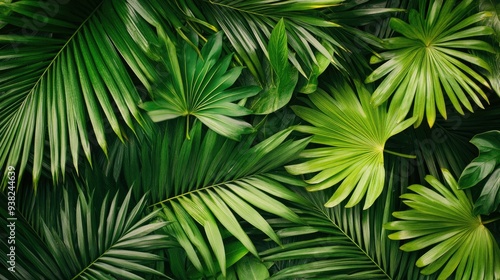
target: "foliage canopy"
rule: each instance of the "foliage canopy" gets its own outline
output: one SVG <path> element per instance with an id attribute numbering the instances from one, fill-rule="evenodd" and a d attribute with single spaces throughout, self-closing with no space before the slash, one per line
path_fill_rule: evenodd
<path id="1" fill-rule="evenodd" d="M 500 279 L 500 78 L 500 15 L 495 1 L 391 0 L 243 0 L 126 0 L 48 1 L 10 0 L 0 2 L 0 168 L 1 172 L 0 219 L 3 225 L 15 223 L 15 228 L 0 232 L 0 279 L 473 279 Z"/>

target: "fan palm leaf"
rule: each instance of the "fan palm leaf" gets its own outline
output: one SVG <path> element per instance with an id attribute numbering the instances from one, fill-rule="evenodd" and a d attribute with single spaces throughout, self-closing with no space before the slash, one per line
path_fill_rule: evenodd
<path id="1" fill-rule="evenodd" d="M 151 129 L 148 120 L 137 106 L 141 99 L 135 85 L 137 79 L 147 88 L 151 87 L 148 77 L 157 75 L 152 63 L 148 63 L 148 57 L 156 55 L 157 40 L 146 20 L 138 15 L 141 6 L 136 2 L 90 1 L 76 10 L 71 8 L 75 3 L 56 3 L 50 10 L 43 2 L 17 1 L 5 4 L 1 7 L 9 12 L 1 15 L 0 20 L 8 24 L 2 28 L 0 39 L 1 48 L 0 125 L 0 162 L 18 167 L 19 173 L 23 173 L 29 158 L 35 185 L 39 179 L 44 153 L 50 153 L 50 168 L 55 181 L 64 176 L 69 153 L 77 169 L 81 150 L 91 162 L 91 142 L 94 138 L 106 154 L 107 148 L 105 125 L 109 125 L 116 134 L 123 139 L 123 122 L 134 131 L 139 124 L 143 129 Z"/>
<path id="2" fill-rule="evenodd" d="M 388 236 L 393 240 L 403 240 L 414 239 L 401 246 L 401 250 L 408 251 L 422 250 L 428 247 L 432 247 L 416 261 L 416 265 L 423 268 L 422 273 L 431 274 L 440 270 L 438 279 L 446 279 L 454 273 L 456 278 L 463 279 L 495 279 L 500 277 L 500 268 L 498 264 L 500 260 L 500 250 L 491 233 L 484 225 L 488 222 L 483 222 L 480 216 L 474 214 L 472 199 L 464 191 L 459 190 L 459 186 L 453 177 L 447 170 L 443 169 L 444 178 L 449 187 L 444 185 L 432 176 L 427 176 L 426 181 L 431 185 L 433 189 L 416 184 L 407 188 L 414 192 L 401 195 L 402 201 L 412 209 L 393 213 L 400 221 L 391 222 L 385 225 L 386 229 L 399 231 Z"/>
<path id="3" fill-rule="evenodd" d="M 164 87 L 158 86 L 154 93 L 154 101 L 142 103 L 141 107 L 146 110 L 151 118 L 157 122 L 183 116 L 187 117 L 189 125 L 189 116 L 195 117 L 217 133 L 236 140 L 240 139 L 242 134 L 253 132 L 250 124 L 231 117 L 248 115 L 252 111 L 232 102 L 252 96 L 259 92 L 260 88 L 253 86 L 229 89 L 240 75 L 242 67 L 236 67 L 228 70 L 232 55 L 220 59 L 222 48 L 222 33 L 217 33 L 201 48 L 201 58 L 194 48 L 185 42 L 180 59 L 177 58 L 176 48 L 172 41 L 165 35 L 161 36 L 165 44 L 165 50 L 168 54 L 165 60 L 165 66 L 171 74 L 162 81 Z M 198 42 L 193 39 L 195 46 Z"/>
<path id="4" fill-rule="evenodd" d="M 479 96 L 488 101 L 487 97 L 482 87 L 491 88 L 486 79 L 468 65 L 472 65 L 491 71 L 490 66 L 481 58 L 463 51 L 464 48 L 478 51 L 494 52 L 490 44 L 473 37 L 489 35 L 493 33 L 492 28 L 485 26 L 471 27 L 489 15 L 485 12 L 477 13 L 466 17 L 474 1 L 469 0 L 461 2 L 455 6 L 455 1 L 433 1 L 425 17 L 423 11 L 410 10 L 409 23 L 396 18 L 391 19 L 391 27 L 403 36 L 385 39 L 385 47 L 388 51 L 372 57 L 371 63 L 386 62 L 376 69 L 366 78 L 366 82 L 374 82 L 386 76 L 374 92 L 371 100 L 377 107 L 392 96 L 390 111 L 398 113 L 399 120 L 404 120 L 413 102 L 413 114 L 417 119 L 415 126 L 419 126 L 424 118 L 424 112 L 430 128 L 434 124 L 436 116 L 436 109 L 446 119 L 445 92 L 457 112 L 463 113 L 460 103 L 470 111 L 474 110 L 468 98 L 471 98 L 478 107 L 484 108 Z M 405 100 L 413 100 L 412 103 Z"/>
<path id="5" fill-rule="evenodd" d="M 335 98 L 323 90 L 319 90 L 309 96 L 312 103 L 312 108 L 300 106 L 293 107 L 295 114 L 315 126 L 298 126 L 296 130 L 315 135 L 310 142 L 325 145 L 322 147 L 309 149 L 304 151 L 300 156 L 308 160 L 302 163 L 287 166 L 287 171 L 293 174 L 304 174 L 317 173 L 311 178 L 305 181 L 311 185 L 306 189 L 313 191 L 323 190 L 343 181 L 325 206 L 330 207 L 337 205 L 353 193 L 346 206 L 351 207 L 359 203 L 366 193 L 364 209 L 370 207 L 383 190 L 385 175 L 383 156 L 385 142 L 392 136 L 404 130 L 414 122 L 415 118 L 409 119 L 403 122 L 398 122 L 393 114 L 388 114 L 384 105 L 374 109 L 370 104 L 370 92 L 362 85 L 356 82 L 356 90 L 360 99 L 346 81 L 341 84 L 331 88 Z"/>

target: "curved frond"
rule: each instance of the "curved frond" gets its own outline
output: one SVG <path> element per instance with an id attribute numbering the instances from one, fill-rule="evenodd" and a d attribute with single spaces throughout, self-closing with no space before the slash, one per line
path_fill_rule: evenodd
<path id="1" fill-rule="evenodd" d="M 28 212 L 16 212 L 16 231 L 16 272 L 11 274 L 12 279 L 140 279 L 146 275 L 166 276 L 152 268 L 150 264 L 163 259 L 152 252 L 160 248 L 175 246 L 177 244 L 164 234 L 154 234 L 155 231 L 165 226 L 168 222 L 152 222 L 158 211 L 143 216 L 145 208 L 145 197 L 138 201 L 136 205 L 132 205 L 131 190 L 121 202 L 117 193 L 111 198 L 109 192 L 104 198 L 86 194 L 77 184 L 78 194 L 71 193 L 74 189 L 66 188 L 62 190 L 62 201 L 44 201 L 43 198 L 51 198 L 50 195 L 34 199 L 32 206 L 25 205 L 23 211 L 30 211 L 30 207 L 34 209 L 43 209 L 48 213 L 54 213 L 58 216 L 51 217 L 46 222 L 42 220 L 45 215 L 41 216 Z M 7 248 L 6 239 L 2 237 L 2 261 L 6 264 L 6 255 L 3 248 Z M 3 207 L 1 220 L 8 216 Z M 54 209 L 46 208 L 38 204 L 51 205 Z M 6 201 L 6 197 L 2 195 L 2 201 Z"/>
<path id="2" fill-rule="evenodd" d="M 166 123 L 165 129 L 152 137 L 152 146 L 136 146 L 139 142 L 127 147 L 120 146 L 118 150 L 112 152 L 109 164 L 135 173 L 131 177 L 139 187 L 149 190 L 154 200 L 152 206 L 160 208 L 163 219 L 172 223 L 165 227 L 167 234 L 174 236 L 184 250 L 195 271 L 207 276 L 212 276 L 221 273 L 225 275 L 226 269 L 236 262 L 248 252 L 258 257 L 258 252 L 247 231 L 248 227 L 255 228 L 279 244 L 280 239 L 267 221 L 267 215 L 273 215 L 301 224 L 301 219 L 290 209 L 293 204 L 304 205 L 308 202 L 284 186 L 291 178 L 285 172 L 275 173 L 285 164 L 296 158 L 308 143 L 309 139 L 295 140 L 287 140 L 293 129 L 283 130 L 254 145 L 255 134 L 245 135 L 240 142 L 223 137 L 211 130 L 202 130 L 201 122 L 196 122 L 191 130 L 189 139 L 178 133 L 186 128 L 183 118 Z M 233 244 L 245 253 L 231 257 L 227 244 Z M 177 267 L 171 271 L 186 270 Z"/>
<path id="3" fill-rule="evenodd" d="M 328 192 L 312 192 L 303 195 L 315 205 L 298 211 L 301 217 L 306 222 L 305 226 L 288 224 L 278 221 L 274 227 L 283 226 L 278 232 L 283 240 L 283 246 L 271 248 L 261 252 L 262 260 L 274 263 L 271 279 L 417 279 L 432 279 L 421 275 L 414 265 L 416 254 L 399 251 L 400 242 L 388 240 L 383 224 L 390 220 L 390 215 L 394 208 L 395 197 L 390 195 L 400 186 L 390 175 L 387 184 L 387 190 L 384 189 L 385 199 L 376 201 L 373 206 L 364 211 L 359 205 L 349 208 L 345 208 L 345 203 L 331 208 L 323 208 L 323 201 Z"/>
<path id="4" fill-rule="evenodd" d="M 72 158 L 73 165 L 78 168 L 81 150 L 91 163 L 91 142 L 95 140 L 106 154 L 107 148 L 105 125 L 109 125 L 118 136 L 123 138 L 122 130 L 123 122 L 134 131 L 138 124 L 148 130 L 149 124 L 137 106 L 141 99 L 134 82 L 137 78 L 148 87 L 144 72 L 154 75 L 145 62 L 147 52 L 152 53 L 149 43 L 141 45 L 138 38 L 154 42 L 150 28 L 129 3 L 121 1 L 87 1 L 85 5 L 75 1 L 56 2 L 53 7 L 42 2 L 18 1 L 3 4 L 2 8 L 11 11 L 0 16 L 0 21 L 9 24 L 1 29 L 0 40 L 0 76 L 0 163 L 17 167 L 21 175 L 31 158 L 34 187 L 38 183 L 44 154 L 50 154 L 50 167 L 54 181 L 64 177 L 69 153 Z M 79 9 L 74 9 L 73 5 L 78 5 Z M 44 145 L 48 141 L 48 151 Z"/>

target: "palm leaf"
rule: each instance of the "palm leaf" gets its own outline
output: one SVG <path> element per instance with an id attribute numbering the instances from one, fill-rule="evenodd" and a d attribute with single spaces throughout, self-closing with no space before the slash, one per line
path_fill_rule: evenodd
<path id="1" fill-rule="evenodd" d="M 188 139 L 178 132 L 185 130 L 186 124 L 184 119 L 177 119 L 166 122 L 157 133 L 151 136 L 151 144 L 134 142 L 127 146 L 117 142 L 118 148 L 111 147 L 109 166 L 119 166 L 125 175 L 129 169 L 133 174 L 130 178 L 140 189 L 149 190 L 154 201 L 153 206 L 160 208 L 163 220 L 173 222 L 164 229 L 168 234 L 174 236 L 184 250 L 189 266 L 193 268 L 187 276 L 175 275 L 176 277 L 213 276 L 219 274 L 226 275 L 227 269 L 249 252 L 258 257 L 258 251 L 242 223 L 263 233 L 279 244 L 279 238 L 267 221 L 267 215 L 274 215 L 300 224 L 300 219 L 290 208 L 290 204 L 307 204 L 306 200 L 284 187 L 290 176 L 285 173 L 275 173 L 282 165 L 296 158 L 308 143 L 308 139 L 294 141 L 286 140 L 291 133 L 292 129 L 281 131 L 254 145 L 256 134 L 245 135 L 240 142 L 223 137 L 212 130 L 204 130 L 200 121 L 195 121 Z M 186 262 L 171 261 L 171 271 L 187 271 Z M 241 254 L 236 254 L 233 259 L 227 244 L 233 244 Z M 118 180 L 127 179 L 119 176 Z"/>
<path id="2" fill-rule="evenodd" d="M 396 173 L 390 172 L 387 182 L 387 188 L 383 191 L 385 199 L 376 201 L 371 208 L 364 210 L 358 205 L 351 208 L 345 208 L 345 203 L 331 208 L 323 208 L 323 201 L 328 195 L 328 191 L 321 192 L 303 193 L 305 197 L 313 203 L 313 207 L 301 208 L 298 212 L 307 225 L 302 226 L 276 221 L 275 227 L 281 228 L 278 232 L 283 240 L 283 246 L 271 248 L 261 252 L 262 260 L 273 263 L 271 279 L 425 279 L 413 265 L 417 255 L 398 250 L 399 242 L 392 241 L 387 238 L 383 224 L 390 220 L 390 215 L 394 208 L 395 197 L 389 194 L 397 192 L 398 182 L 392 176 Z"/>
<path id="3" fill-rule="evenodd" d="M 39 179 L 44 155 L 50 153 L 50 168 L 55 181 L 64 176 L 69 152 L 77 169 L 81 150 L 91 162 L 91 141 L 95 139 L 103 151 L 108 152 L 104 125 L 109 124 L 114 132 L 123 139 L 123 122 L 134 131 L 138 124 L 145 129 L 151 129 L 148 120 L 137 107 L 140 99 L 134 80 L 139 80 L 149 89 L 148 75 L 156 75 L 152 64 L 147 62 L 149 56 L 157 54 L 154 43 L 156 39 L 145 19 L 137 15 L 138 3 L 103 1 L 90 1 L 76 10 L 70 7 L 76 3 L 58 4 L 49 16 L 44 2 L 17 1 L 5 4 L 1 7 L 9 12 L 0 14 L 0 20 L 9 24 L 2 29 L 0 37 L 1 50 L 0 125 L 0 163 L 18 167 L 19 174 L 23 173 L 31 156 L 34 188 Z M 48 150 L 44 148 L 46 140 L 49 144 Z"/>
<path id="4" fill-rule="evenodd" d="M 176 48 L 172 41 L 165 35 L 161 36 L 164 41 L 166 53 L 165 66 L 170 74 L 167 78 L 162 81 L 164 87 L 158 86 L 154 93 L 154 101 L 142 103 L 141 107 L 146 110 L 153 121 L 157 122 L 175 118 L 181 116 L 187 117 L 189 122 L 189 116 L 195 117 L 217 133 L 236 140 L 240 139 L 242 134 L 253 132 L 250 124 L 232 117 L 248 115 L 251 111 L 242 106 L 232 103 L 257 94 L 260 89 L 256 87 L 229 88 L 240 75 L 242 68 L 238 67 L 228 70 L 232 55 L 220 59 L 222 48 L 222 33 L 217 33 L 205 44 L 201 51 L 201 58 L 191 46 L 185 43 L 179 59 L 177 57 Z"/>
<path id="5" fill-rule="evenodd" d="M 263 50 L 268 57 L 265 46 L 269 40 L 272 29 L 282 17 L 288 22 L 287 31 L 289 43 L 302 63 L 296 58 L 289 57 L 294 66 L 306 77 L 315 60 L 313 48 L 319 51 L 333 62 L 333 57 L 321 43 L 318 38 L 325 38 L 330 46 L 338 44 L 334 39 L 330 39 L 319 27 L 335 27 L 339 25 L 320 17 L 315 10 L 337 5 L 343 1 L 312 1 L 301 3 L 278 0 L 274 0 L 265 3 L 260 1 L 248 1 L 244 3 L 237 1 L 214 1 L 204 7 L 212 15 L 214 20 L 227 35 L 229 40 L 238 54 L 248 67 L 250 71 L 261 83 L 265 81 L 259 56 L 258 50 Z M 309 71 L 305 72 L 304 68 Z"/>
<path id="6" fill-rule="evenodd" d="M 369 104 L 370 94 L 366 88 L 359 83 L 356 83 L 356 89 L 359 95 L 358 100 L 355 91 L 345 82 L 340 85 L 330 89 L 336 95 L 333 99 L 326 91 L 319 90 L 310 96 L 314 108 L 298 106 L 293 108 L 297 115 L 315 126 L 298 126 L 297 131 L 314 134 L 312 142 L 325 146 L 306 150 L 301 154 L 302 158 L 310 159 L 302 163 L 287 166 L 287 171 L 293 174 L 304 174 L 317 173 L 311 178 L 305 181 L 310 184 L 307 190 L 314 191 L 329 188 L 338 183 L 343 181 L 325 206 L 330 207 L 337 205 L 353 193 L 346 207 L 351 207 L 359 203 L 366 193 L 364 209 L 370 207 L 383 190 L 385 175 L 383 156 L 385 142 L 392 136 L 404 130 L 414 122 L 415 118 L 399 123 L 393 114 L 387 114 L 385 104 L 375 109 Z"/>
<path id="7" fill-rule="evenodd" d="M 500 74 L 500 44 L 497 42 L 500 42 L 500 11 L 497 4 L 495 7 L 495 1 L 489 0 L 480 0 L 478 6 L 480 11 L 484 11 L 492 14 L 491 16 L 484 19 L 482 24 L 492 27 L 495 33 L 490 40 L 489 40 L 494 49 L 495 53 L 485 53 L 476 51 L 472 53 L 476 54 L 479 57 L 484 60 L 490 65 L 491 71 L 489 72 L 483 70 L 484 74 L 488 79 L 493 89 L 500 97 L 500 82 L 497 78 Z"/>
<path id="8" fill-rule="evenodd" d="M 16 230 L 16 273 L 9 274 L 15 279 L 140 279 L 147 275 L 165 276 L 150 267 L 152 263 L 162 259 L 151 252 L 157 249 L 176 245 L 167 235 L 153 233 L 167 224 L 166 222 L 152 222 L 158 211 L 143 216 L 145 204 L 144 196 L 133 207 L 130 190 L 121 203 L 117 192 L 111 199 L 109 192 L 104 198 L 86 194 L 81 185 L 75 185 L 79 193 L 72 193 L 68 185 L 58 193 L 63 196 L 51 195 L 33 196 L 32 203 L 28 203 L 17 213 Z M 2 219 L 6 222 L 7 213 L 2 209 Z M 52 208 L 48 207 L 49 203 L 45 198 L 53 199 Z M 41 219 L 54 213 L 56 214 L 45 221 Z M 2 251 L 2 262 L 6 263 L 5 255 Z M 7 199 L 2 195 L 2 201 Z M 7 239 L 2 238 L 2 244 Z M 32 212 L 39 209 L 41 212 Z"/>
<path id="9" fill-rule="evenodd" d="M 433 189 L 419 185 L 413 185 L 408 188 L 415 193 L 402 194 L 403 202 L 413 209 L 392 213 L 395 217 L 401 220 L 388 223 L 384 228 L 399 231 L 388 236 L 392 239 L 397 240 L 415 239 L 401 246 L 401 250 L 408 251 L 422 250 L 427 247 L 432 246 L 429 250 L 418 259 L 416 263 L 417 267 L 425 267 L 421 273 L 430 274 L 440 271 L 438 279 L 446 279 L 454 273 L 456 278 L 463 279 L 492 279 L 500 277 L 500 270 L 497 264 L 500 260 L 500 250 L 494 238 L 479 215 L 474 215 L 472 199 L 463 191 L 459 189 L 459 185 L 447 170 L 443 169 L 444 178 L 449 187 L 445 186 L 432 176 L 427 176 L 426 181 L 431 185 Z"/>
<path id="10" fill-rule="evenodd" d="M 447 117 L 444 92 L 452 103 L 455 110 L 463 114 L 460 103 L 470 111 L 473 110 L 469 98 L 473 100 L 479 107 L 483 108 L 479 95 L 488 102 L 487 97 L 482 87 L 491 88 L 486 79 L 468 65 L 471 65 L 491 71 L 489 66 L 484 60 L 461 50 L 465 49 L 494 52 L 489 44 L 473 37 L 493 34 L 492 28 L 485 26 L 470 27 L 475 23 L 479 22 L 488 15 L 483 12 L 466 17 L 473 1 L 467 0 L 462 2 L 454 7 L 454 1 L 432 1 L 425 17 L 423 11 L 419 12 L 411 9 L 408 23 L 396 18 L 391 18 L 391 27 L 403 36 L 385 39 L 385 47 L 388 51 L 382 53 L 378 56 L 373 56 L 371 62 L 375 63 L 386 61 L 366 78 L 366 82 L 374 82 L 386 76 L 374 92 L 371 100 L 377 107 L 392 96 L 390 110 L 398 113 L 399 120 L 405 119 L 413 102 L 413 115 L 418 117 L 415 127 L 420 125 L 424 118 L 425 113 L 429 127 L 433 126 L 436 116 L 436 109 L 445 118 Z"/>

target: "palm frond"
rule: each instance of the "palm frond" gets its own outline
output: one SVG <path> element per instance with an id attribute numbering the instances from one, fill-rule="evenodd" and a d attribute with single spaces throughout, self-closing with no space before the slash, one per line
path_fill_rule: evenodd
<path id="1" fill-rule="evenodd" d="M 157 87 L 153 92 L 154 100 L 140 105 L 146 110 L 153 121 L 157 122 L 175 118 L 182 116 L 187 118 L 189 125 L 189 116 L 193 116 L 213 130 L 222 135 L 237 140 L 241 138 L 241 134 L 247 134 L 253 130 L 250 124 L 232 117 L 248 115 L 251 111 L 233 102 L 253 96 L 259 92 L 260 88 L 251 86 L 238 88 L 230 88 L 241 73 L 242 67 L 236 67 L 228 70 L 232 55 L 219 59 L 222 51 L 222 33 L 217 33 L 211 37 L 201 50 L 200 58 L 191 45 L 184 44 L 180 57 L 178 59 L 175 45 L 165 34 L 160 35 L 164 42 L 167 55 L 164 64 L 170 75 L 159 81 Z M 197 41 L 193 40 L 195 45 L 197 45 Z"/>
<path id="2" fill-rule="evenodd" d="M 141 188 L 148 189 L 154 199 L 152 206 L 160 208 L 163 220 L 173 222 L 164 229 L 168 234 L 174 236 L 184 250 L 195 272 L 208 277 L 219 273 L 226 274 L 226 269 L 245 255 L 238 254 L 236 259 L 231 261 L 227 244 L 236 243 L 243 252 L 258 256 L 258 251 L 241 223 L 258 230 L 276 242 L 280 242 L 279 238 L 266 220 L 266 215 L 274 215 L 298 223 L 302 221 L 290 208 L 290 204 L 308 204 L 305 200 L 284 186 L 289 179 L 287 173 L 274 173 L 279 168 L 297 157 L 307 144 L 309 139 L 297 140 L 286 140 L 293 130 L 291 128 L 281 131 L 254 145 L 256 134 L 245 135 L 239 143 L 224 137 L 211 130 L 205 130 L 198 120 L 190 130 L 189 139 L 177 132 L 184 130 L 186 126 L 184 118 L 166 122 L 159 132 L 151 137 L 152 146 L 135 143 L 131 146 L 123 146 L 120 142 L 117 150 L 112 149 L 109 166 L 116 166 L 135 173 L 130 177 Z M 181 262 L 184 268 L 177 267 L 171 271 L 185 270 L 186 263 Z"/>
<path id="3" fill-rule="evenodd" d="M 112 198 L 110 193 L 104 197 L 94 196 L 80 185 L 68 186 L 61 190 L 62 196 L 50 202 L 42 200 L 50 196 L 33 197 L 32 203 L 28 203 L 16 214 L 16 272 L 11 274 L 12 279 L 139 279 L 146 275 L 166 276 L 150 267 L 150 264 L 163 259 L 151 252 L 160 248 L 176 246 L 176 242 L 163 234 L 154 234 L 155 231 L 165 226 L 168 222 L 151 222 L 157 215 L 157 211 L 144 216 L 146 202 L 144 197 L 132 206 L 131 190 L 120 203 L 118 192 Z M 4 266 L 7 262 L 6 254 L 3 250 L 7 248 L 6 239 L 2 237 L 2 259 Z M 2 208 L 2 220 L 6 223 L 7 212 Z M 41 219 L 53 213 L 58 215 L 45 221 Z M 32 212 L 43 208 L 47 213 Z M 53 208 L 43 207 L 50 204 Z M 2 195 L 2 202 L 7 198 Z M 44 192 L 49 190 L 38 190 Z"/>
<path id="4" fill-rule="evenodd" d="M 485 26 L 471 27 L 485 18 L 487 14 L 483 12 L 466 17 L 473 1 L 467 0 L 454 6 L 455 1 L 433 1 L 425 16 L 424 11 L 418 12 L 411 9 L 408 23 L 396 18 L 391 19 L 391 27 L 403 36 L 385 39 L 385 47 L 387 51 L 372 57 L 371 63 L 386 62 L 376 69 L 366 78 L 366 82 L 374 82 L 386 76 L 374 92 L 371 100 L 377 107 L 392 96 L 390 111 L 398 113 L 399 120 L 403 120 L 410 110 L 413 103 L 413 116 L 419 117 L 414 126 L 419 126 L 424 118 L 424 112 L 430 128 L 434 124 L 436 117 L 436 109 L 446 119 L 445 93 L 452 103 L 455 110 L 463 114 L 461 104 L 470 111 L 473 110 L 469 98 L 473 100 L 480 108 L 484 108 L 479 96 L 488 101 L 487 97 L 482 87 L 490 88 L 489 84 L 485 78 L 468 65 L 490 70 L 490 66 L 485 61 L 478 57 L 461 50 L 465 49 L 494 52 L 490 44 L 473 37 L 489 35 L 493 33 L 492 28 Z"/>
<path id="5" fill-rule="evenodd" d="M 400 183 L 394 179 L 391 171 L 386 184 L 385 200 L 377 200 L 371 208 L 364 210 L 358 205 L 351 208 L 345 208 L 345 203 L 331 208 L 323 208 L 323 199 L 328 196 L 328 191 L 322 192 L 302 193 L 305 197 L 313 203 L 313 207 L 301 208 L 298 212 L 306 223 L 306 227 L 277 222 L 275 227 L 284 226 L 278 232 L 282 237 L 284 246 L 271 248 L 260 253 L 264 261 L 274 262 L 274 272 L 270 279 L 425 279 L 413 265 L 416 259 L 416 255 L 398 251 L 399 243 L 388 239 L 383 224 L 389 220 L 397 198 L 389 194 L 396 192 Z"/>
<path id="6" fill-rule="evenodd" d="M 342 181 L 337 190 L 324 206 L 331 207 L 337 205 L 353 193 L 346 207 L 351 207 L 359 203 L 366 194 L 364 209 L 370 207 L 383 190 L 385 174 L 383 154 L 386 141 L 392 136 L 404 130 L 414 122 L 415 118 L 409 119 L 403 122 L 398 122 L 393 114 L 388 114 L 384 105 L 374 109 L 369 102 L 370 94 L 362 84 L 356 82 L 356 90 L 360 99 L 346 81 L 330 89 L 336 98 L 321 90 L 309 96 L 313 104 L 313 108 L 298 106 L 293 108 L 297 115 L 315 126 L 298 126 L 297 131 L 313 134 L 312 142 L 325 146 L 306 150 L 300 155 L 307 161 L 294 165 L 287 166 L 287 171 L 293 174 L 304 174 L 317 173 L 311 178 L 305 181 L 311 185 L 306 189 L 312 191 L 317 191 L 329 188 Z"/>
<path id="7" fill-rule="evenodd" d="M 2 6 L 10 12 L 1 15 L 0 20 L 8 24 L 3 28 L 0 37 L 1 50 L 0 125 L 0 163 L 17 167 L 21 175 L 25 169 L 29 158 L 33 156 L 32 167 L 34 187 L 39 179 L 44 153 L 50 153 L 50 168 L 55 182 L 64 176 L 70 153 L 74 167 L 78 168 L 80 150 L 91 161 L 91 142 L 94 138 L 106 154 L 107 148 L 105 124 L 109 124 L 115 133 L 122 138 L 123 122 L 135 131 L 138 123 L 143 129 L 151 129 L 147 119 L 137 106 L 141 99 L 135 85 L 137 79 L 149 88 L 147 75 L 155 75 L 154 67 L 146 62 L 149 54 L 156 54 L 154 34 L 145 19 L 139 16 L 136 10 L 138 3 L 103 1 L 91 1 L 83 5 L 70 2 L 58 5 L 50 16 L 47 12 L 43 2 L 17 1 Z M 47 140 L 49 144 L 48 152 L 44 147 Z M 73 4 L 79 6 L 78 11 L 72 8 Z"/>
<path id="8" fill-rule="evenodd" d="M 287 21 L 287 31 L 288 43 L 298 57 L 289 56 L 290 60 L 303 76 L 307 77 L 316 59 L 313 50 L 320 52 L 331 62 L 335 61 L 333 56 L 318 38 L 329 40 L 322 42 L 332 49 L 334 45 L 340 45 L 333 38 L 328 37 L 321 27 L 338 27 L 338 24 L 322 18 L 319 11 L 323 8 L 339 5 L 342 1 L 335 0 L 327 1 L 292 2 L 279 0 L 267 1 L 269 2 L 253 1 L 242 2 L 238 1 L 214 1 L 204 7 L 212 16 L 214 21 L 225 31 L 231 44 L 244 63 L 261 84 L 266 84 L 260 57 L 260 51 L 264 51 L 264 56 L 269 57 L 265 47 L 270 37 L 271 31 L 282 17 Z"/>
<path id="9" fill-rule="evenodd" d="M 420 185 L 413 185 L 408 188 L 415 193 L 402 194 L 403 202 L 413 209 L 392 213 L 395 217 L 401 220 L 388 223 L 384 228 L 399 231 L 388 236 L 392 239 L 399 240 L 415 239 L 402 245 L 400 250 L 409 251 L 422 250 L 431 246 L 429 250 L 418 259 L 416 263 L 417 267 L 425 267 L 421 272 L 425 274 L 439 273 L 438 279 L 446 279 L 454 274 L 457 279 L 494 279 L 500 277 L 500 269 L 499 264 L 500 250 L 494 238 L 482 221 L 480 216 L 473 214 L 473 205 L 471 197 L 461 190 L 453 177 L 447 170 L 443 169 L 443 174 L 448 188 L 432 176 L 427 176 L 426 181 L 431 185 L 433 189 Z"/>

